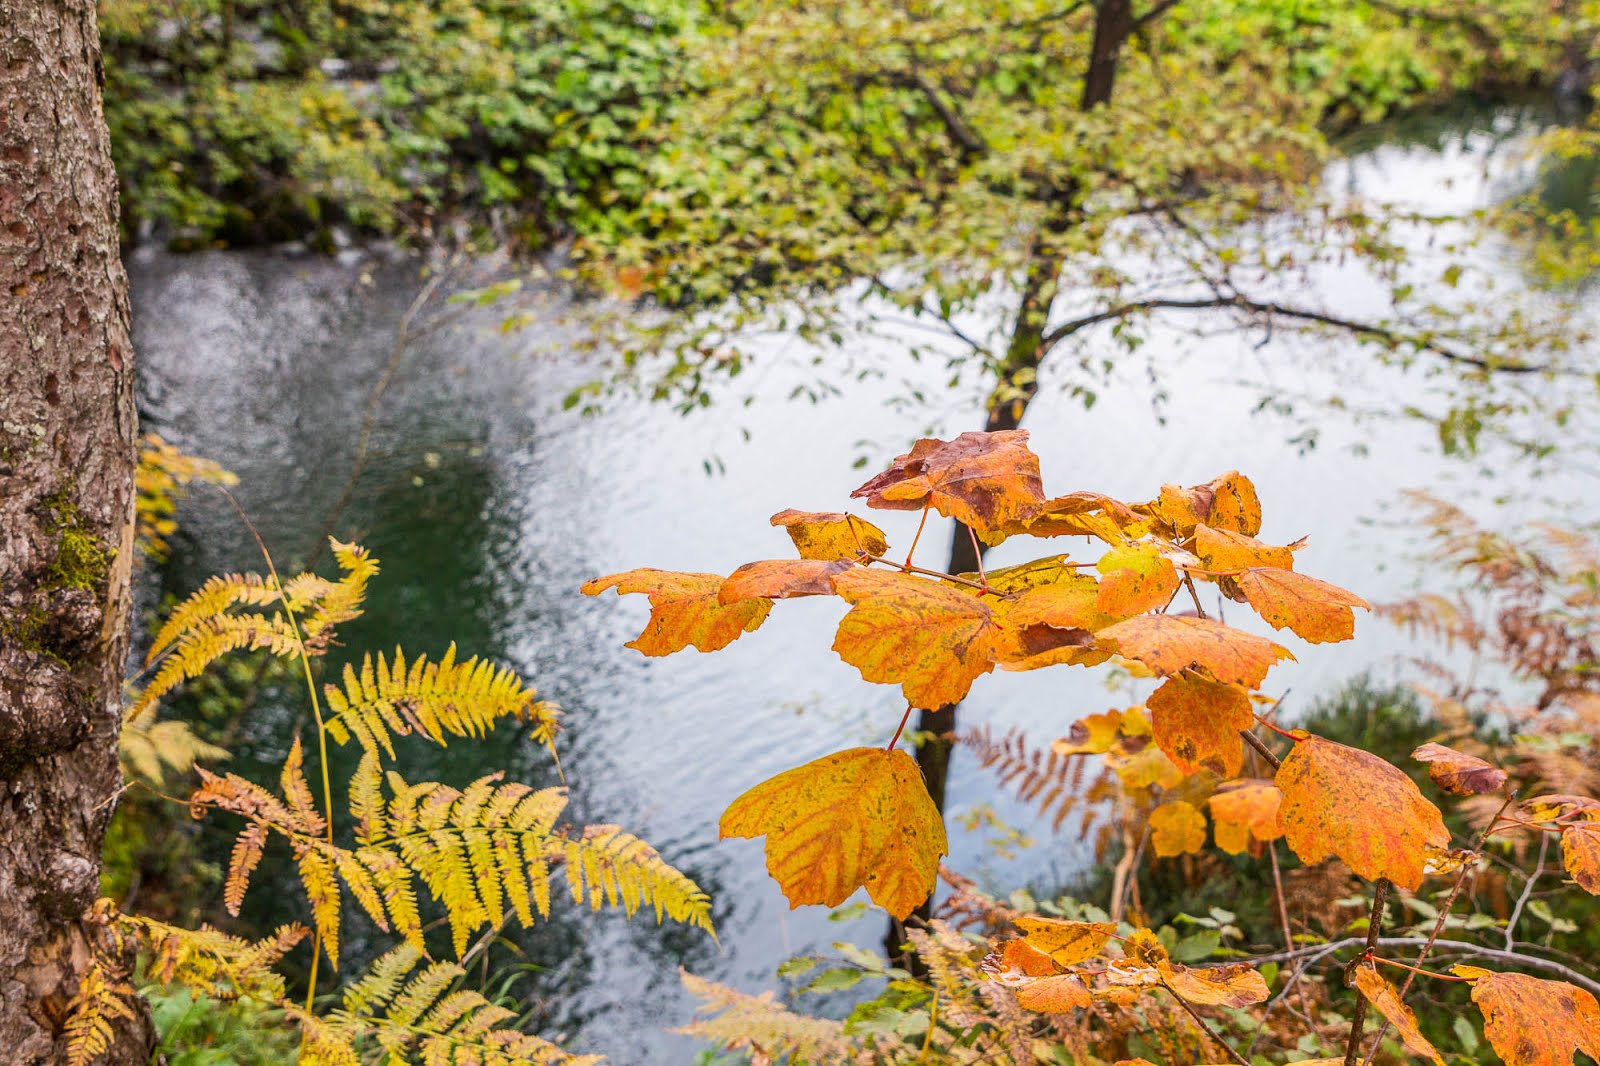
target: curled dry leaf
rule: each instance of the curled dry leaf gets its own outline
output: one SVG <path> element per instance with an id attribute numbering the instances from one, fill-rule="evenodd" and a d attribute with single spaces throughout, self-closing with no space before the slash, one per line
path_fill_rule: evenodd
<path id="1" fill-rule="evenodd" d="M 637 569 L 590 580 L 581 587 L 584 594 L 593 596 L 613 587 L 621 594 L 646 593 L 653 611 L 641 635 L 626 644 L 648 656 L 663 656 L 692 646 L 704 653 L 721 649 L 745 633 L 756 630 L 766 619 L 772 606 L 770 599 L 752 599 L 724 605 L 718 597 L 724 579 L 720 575 Z"/>
<path id="2" fill-rule="evenodd" d="M 854 565 L 842 560 L 801 559 L 797 560 L 765 560 L 745 564 L 733 572 L 719 587 L 718 601 L 725 605 L 758 598 L 777 599 L 834 594 L 833 577 Z"/>
<path id="3" fill-rule="evenodd" d="M 834 576 L 834 587 L 853 609 L 840 621 L 833 648 L 845 662 L 857 667 L 867 681 L 900 685 L 906 698 L 915 708 L 936 708 L 961 701 L 977 677 L 992 671 L 1003 633 L 990 606 L 979 598 L 965 594 L 948 584 L 899 572 L 855 568 Z"/>
<path id="4" fill-rule="evenodd" d="M 1174 485 L 1163 485 L 1157 500 L 1134 508 L 1168 526 L 1182 539 L 1193 535 L 1198 525 L 1203 524 L 1215 529 L 1255 536 L 1261 528 L 1261 505 L 1253 483 L 1235 470 L 1204 484 L 1185 489 Z"/>
<path id="5" fill-rule="evenodd" d="M 1155 741 L 1181 771 L 1189 774 L 1207 768 L 1224 778 L 1236 776 L 1243 765 L 1243 749 L 1240 731 L 1252 727 L 1255 721 L 1248 693 L 1239 686 L 1210 681 L 1193 674 L 1170 678 L 1148 698 L 1147 703 L 1151 716 Z"/>
<path id="6" fill-rule="evenodd" d="M 1092 536 L 1113 545 L 1123 544 L 1141 537 L 1149 532 L 1149 521 L 1127 505 L 1104 495 L 1091 492 L 1076 492 L 1046 500 L 1034 515 L 1024 520 L 1008 522 L 992 535 L 981 537 L 988 543 L 997 543 L 1006 536 L 1022 534 L 1044 538 L 1063 536 Z"/>
<path id="7" fill-rule="evenodd" d="M 1027 430 L 990 432 L 966 432 L 951 441 L 924 439 L 917 441 L 912 451 L 893 460 L 890 467 L 850 494 L 855 498 L 865 498 L 871 507 L 914 511 L 927 506 L 972 528 L 981 535 L 996 533 L 1008 523 L 1022 522 L 1034 516 L 1045 503 L 1037 456 L 1027 448 Z"/>
<path id="8" fill-rule="evenodd" d="M 1072 921 L 1033 915 L 1024 915 L 1014 920 L 1014 924 L 1022 933 L 1027 944 L 1049 956 L 1058 967 L 1069 967 L 1094 957 L 1102 952 L 1117 928 L 1116 923 Z"/>
<path id="9" fill-rule="evenodd" d="M 1258 688 L 1270 667 L 1280 660 L 1295 658 L 1287 649 L 1267 639 L 1240 631 L 1215 620 L 1167 615 L 1138 616 L 1096 632 L 1097 639 L 1122 656 L 1140 661 L 1155 671 L 1171 676 L 1193 669 L 1205 669 L 1215 680 Z"/>
<path id="10" fill-rule="evenodd" d="M 1508 1066 L 1571 1066 L 1576 1049 L 1583 1051 L 1591 1059 L 1600 1060 L 1600 1004 L 1592 994 L 1569 983 L 1539 979 L 1516 973 L 1493 972 L 1476 967 L 1459 965 L 1452 968 L 1453 974 L 1473 980 L 1472 999 L 1485 1018 L 1485 1033 L 1493 1049 Z"/>
<path id="11" fill-rule="evenodd" d="M 1158 856 L 1165 857 L 1197 853 L 1204 847 L 1206 836 L 1206 818 L 1192 804 L 1182 801 L 1163 803 L 1152 811 L 1148 820 L 1152 832 L 1150 842 Z"/>
<path id="12" fill-rule="evenodd" d="M 1600 820 L 1600 801 L 1587 797 L 1571 795 L 1552 794 L 1532 798 L 1523 802 L 1521 806 L 1524 816 L 1530 820 L 1540 822 L 1562 820 L 1578 817 L 1589 820 Z"/>
<path id="13" fill-rule="evenodd" d="M 1243 853 L 1252 838 L 1263 843 L 1273 841 L 1282 835 L 1278 817 L 1283 794 L 1271 781 L 1253 779 L 1224 783 L 1207 801 L 1215 826 L 1214 830 L 1218 846 L 1231 854 Z"/>
<path id="14" fill-rule="evenodd" d="M 1025 1009 L 1043 1013 L 1063 1013 L 1079 1008 L 1089 1007 L 1093 999 L 1082 978 L 1073 972 L 1027 980 L 1016 990 L 1017 1002 Z"/>
<path id="15" fill-rule="evenodd" d="M 948 849 L 942 817 L 929 796 L 915 761 L 903 752 L 872 748 L 856 748 L 824 757 L 778 775 L 748 790 L 729 805 L 720 822 L 720 837 L 766 837 L 766 865 L 793 908 L 805 904 L 836 906 L 863 885 L 873 901 L 898 918 L 905 918 L 932 893 L 939 859 Z"/>
<path id="16" fill-rule="evenodd" d="M 880 528 L 861 518 L 842 512 L 812 513 L 789 509 L 773 515 L 770 520 L 772 525 L 785 528 L 802 559 L 857 561 L 863 554 L 878 557 L 888 553 L 888 541 Z"/>
<path id="17" fill-rule="evenodd" d="M 1098 582 L 1097 605 L 1102 613 L 1112 618 L 1126 618 L 1163 607 L 1170 602 L 1179 585 L 1180 579 L 1171 561 L 1161 555 L 1155 544 L 1139 543 L 1122 547 L 1114 547 L 1098 561 L 1097 568 L 1104 577 Z"/>
<path id="18" fill-rule="evenodd" d="M 1445 1066 L 1444 1060 L 1436 1049 L 1419 1030 L 1415 1013 L 1404 1004 L 1397 989 L 1378 972 L 1375 965 L 1369 962 L 1356 966 L 1353 973 L 1354 983 L 1366 999 L 1395 1028 L 1406 1048 L 1415 1054 L 1431 1060 L 1438 1066 Z"/>
<path id="19" fill-rule="evenodd" d="M 1436 743 L 1427 743 L 1414 750 L 1411 757 L 1415 760 L 1428 764 L 1429 778 L 1441 789 L 1455 795 L 1481 794 L 1501 790 L 1507 779 L 1506 773 L 1483 760 Z"/>
<path id="20" fill-rule="evenodd" d="M 1301 736 L 1273 779 L 1283 795 L 1280 822 L 1289 846 L 1302 861 L 1312 865 L 1334 854 L 1367 881 L 1384 877 L 1413 892 L 1421 885 L 1427 858 L 1427 846 L 1446 847 L 1450 839 L 1438 809 L 1425 798 L 1406 774 L 1371 753 L 1313 736 Z"/>
<path id="21" fill-rule="evenodd" d="M 1274 629 L 1288 628 L 1310 644 L 1349 640 L 1354 635 L 1354 606 L 1370 610 L 1370 606 L 1355 594 L 1326 582 L 1287 570 L 1272 568 L 1254 568 L 1246 571 L 1233 579 L 1246 600 Z"/>
<path id="22" fill-rule="evenodd" d="M 1066 736 L 1055 740 L 1052 745 L 1053 753 L 1064 756 L 1083 754 L 1103 754 L 1109 750 L 1121 734 L 1124 722 L 1123 714 L 1115 710 L 1088 716 L 1073 723 Z"/>
<path id="23" fill-rule="evenodd" d="M 1591 894 L 1600 895 L 1600 822 L 1584 821 L 1569 824 L 1563 827 L 1561 835 L 1564 868 L 1580 887 Z"/>
<path id="24" fill-rule="evenodd" d="M 1246 963 L 1209 967 L 1187 967 L 1177 963 L 1157 962 L 1156 967 L 1162 981 L 1171 991 L 1192 1004 L 1241 1008 L 1268 1000 L 1270 992 L 1263 976 Z"/>
<path id="25" fill-rule="evenodd" d="M 1007 986 L 1016 987 L 1030 979 L 1054 975 L 1057 971 L 1051 957 L 1046 953 L 1029 944 L 1025 939 L 1012 939 L 1004 942 L 998 951 L 992 952 L 981 961 L 980 970 L 992 979 Z"/>

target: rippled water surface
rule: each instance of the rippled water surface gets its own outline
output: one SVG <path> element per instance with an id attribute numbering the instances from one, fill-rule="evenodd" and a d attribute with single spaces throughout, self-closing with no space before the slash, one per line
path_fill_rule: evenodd
<path id="1" fill-rule="evenodd" d="M 939 367 L 899 365 L 818 406 L 788 399 L 805 353 L 799 342 L 777 342 L 730 403 L 689 418 L 625 399 L 593 419 L 560 410 L 563 395 L 593 375 L 559 323 L 554 289 L 526 331 L 503 335 L 497 312 L 474 313 L 410 346 L 378 411 L 370 460 L 334 530 L 369 546 L 384 565 L 366 617 L 346 631 L 346 654 L 396 646 L 437 655 L 448 644 L 512 664 L 567 710 L 561 762 L 574 788 L 574 818 L 625 823 L 713 892 L 721 947 L 698 933 L 563 909 L 548 926 L 510 936 L 521 953 L 498 952 L 495 965 L 531 964 L 516 986 L 547 1032 L 625 1063 L 689 1062 L 695 1045 L 664 1030 L 689 1017 L 676 966 L 758 992 L 788 954 L 847 938 L 875 946 L 883 933 L 878 916 L 832 924 L 820 908 L 791 912 L 763 871 L 760 842 L 716 842 L 716 817 L 737 793 L 773 773 L 843 746 L 885 739 L 901 714 L 896 691 L 867 684 L 829 651 L 837 603 L 783 602 L 763 629 L 719 653 L 646 660 L 623 646 L 645 619 L 644 603 L 579 595 L 586 577 L 637 566 L 724 572 L 747 560 L 789 554 L 788 540 L 765 519 L 785 507 L 840 510 L 868 467 L 876 468 L 929 428 L 952 433 L 982 425 L 976 393 L 945 393 Z M 1378 601 L 1414 587 L 1404 535 L 1393 527 L 1401 491 L 1426 485 L 1471 497 L 1482 512 L 1498 494 L 1577 504 L 1577 517 L 1598 517 L 1584 470 L 1555 461 L 1536 482 L 1515 466 L 1441 458 L 1432 430 L 1414 421 L 1318 413 L 1318 444 L 1309 452 L 1291 442 L 1303 425 L 1255 410 L 1263 386 L 1390 410 L 1429 398 L 1427 379 L 1381 368 L 1347 343 L 1253 345 L 1226 336 L 1172 343 L 1160 371 L 1168 402 L 1157 412 L 1141 372 L 1123 375 L 1089 411 L 1048 385 L 1026 420 L 1052 493 L 1090 487 L 1127 499 L 1150 498 L 1163 480 L 1194 484 L 1236 467 L 1255 479 L 1266 509 L 1265 538 L 1281 542 L 1312 533 L 1301 567 Z M 283 565 L 304 562 L 344 487 L 369 390 L 391 357 L 397 326 L 420 286 L 415 264 L 372 256 L 346 262 L 227 252 L 177 257 L 145 251 L 130 260 L 147 424 L 240 474 L 238 497 Z M 1367 152 L 1333 178 L 1422 203 L 1483 204 L 1522 179 L 1493 124 L 1417 146 L 1390 144 Z M 991 856 L 980 834 L 952 829 L 952 862 L 996 887 L 1052 883 L 1085 866 L 1085 845 L 1036 824 L 959 751 L 950 787 L 952 812 L 988 802 L 1039 840 L 1010 861 Z M 1084 671 L 982 677 L 964 710 L 965 722 L 1024 728 L 1043 744 L 1077 718 L 1127 699 Z M 253 543 L 223 500 L 199 490 L 188 504 L 175 558 L 145 591 L 183 595 L 214 570 L 260 568 Z M 1302 661 L 1276 670 L 1272 682 L 1306 701 L 1365 669 L 1388 669 L 1400 645 L 1392 631 L 1364 620 L 1355 642 L 1332 649 L 1289 642 Z M 482 744 L 406 752 L 408 772 L 461 784 L 494 767 L 535 785 L 555 782 L 554 766 L 529 741 L 505 732 Z M 257 707 L 237 747 L 245 768 L 278 759 L 300 708 L 290 696 Z M 263 883 L 255 920 L 287 914 L 297 897 L 291 882 Z M 916 515 L 875 514 L 895 544 L 908 544 Z M 1359 305 L 1370 284 L 1337 274 L 1326 282 Z M 932 404 L 907 410 L 887 403 L 916 385 Z M 950 533 L 935 529 L 925 559 L 939 563 Z"/>

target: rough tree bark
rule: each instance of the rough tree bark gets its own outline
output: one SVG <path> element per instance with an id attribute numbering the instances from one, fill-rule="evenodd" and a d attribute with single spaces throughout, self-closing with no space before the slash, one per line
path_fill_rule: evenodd
<path id="1" fill-rule="evenodd" d="M 127 284 L 119 253 L 117 190 L 100 96 L 100 57 L 94 0 L 5 0 L 0 25 L 0 1050 L 4 1062 L 27 1066 L 64 1061 L 61 1023 L 89 957 L 81 916 L 98 895 L 101 843 L 121 786 L 117 756 L 123 667 L 128 635 L 135 421 Z M 128 1024 L 103 1063 L 149 1063 L 149 1026 L 143 1018 Z"/>

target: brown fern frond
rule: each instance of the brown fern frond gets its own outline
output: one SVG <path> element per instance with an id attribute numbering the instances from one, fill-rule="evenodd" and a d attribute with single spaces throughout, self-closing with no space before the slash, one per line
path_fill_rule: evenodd
<path id="1" fill-rule="evenodd" d="M 978 969 L 978 955 L 987 950 L 986 946 L 980 948 L 944 922 L 934 919 L 926 929 L 907 928 L 906 939 L 925 968 L 939 1002 L 941 1011 L 950 1022 L 962 1028 L 969 1028 L 984 1023 L 988 1013 L 979 997 L 978 989 L 985 981 Z"/>
<path id="2" fill-rule="evenodd" d="M 951 925 L 959 931 L 974 927 L 985 933 L 1006 927 L 1023 912 L 1006 905 L 983 893 L 972 881 L 941 863 L 938 876 L 953 890 L 940 905 L 940 917 L 951 919 Z"/>
<path id="3" fill-rule="evenodd" d="M 535 739 L 548 746 L 553 742 L 558 712 L 553 705 L 537 701 L 535 691 L 511 670 L 474 657 L 458 664 L 455 660 L 455 644 L 435 663 L 420 655 L 408 665 L 402 651 L 397 648 L 392 660 L 366 655 L 359 672 L 346 664 L 341 685 L 324 686 L 331 713 L 325 728 L 342 745 L 353 735 L 365 750 L 395 756 L 391 736 L 418 733 L 444 746 L 446 733 L 458 737 L 480 737 L 490 732 L 501 718 L 512 717 L 533 723 Z"/>
<path id="4" fill-rule="evenodd" d="M 1058 831 L 1067 817 L 1081 802 L 1087 761 L 1060 755 L 1051 748 L 1041 749 L 1030 746 L 1021 729 L 1013 728 L 997 738 L 987 726 L 981 726 L 958 736 L 958 742 L 972 751 L 984 768 L 995 771 L 1001 787 L 1010 789 L 1023 801 L 1036 807 L 1042 816 L 1050 818 L 1053 831 Z"/>
<path id="5" fill-rule="evenodd" d="M 117 1019 L 133 1022 L 138 1016 L 132 1004 L 139 995 L 122 974 L 115 972 L 100 960 L 95 958 L 81 979 L 77 993 L 69 1003 L 64 1032 L 67 1039 L 66 1052 L 67 1066 L 87 1066 L 107 1050 L 115 1039 Z"/>
<path id="6" fill-rule="evenodd" d="M 852 1066 L 863 1058 L 863 1048 L 858 1038 L 846 1035 L 843 1023 L 795 1014 L 776 1002 L 771 992 L 751 996 L 680 970 L 684 988 L 700 1002 L 695 1020 L 673 1031 L 696 1038 L 728 1051 L 749 1052 L 756 1061 L 786 1061 L 824 1066 Z M 895 1038 L 885 1037 L 882 1042 L 899 1043 Z"/>

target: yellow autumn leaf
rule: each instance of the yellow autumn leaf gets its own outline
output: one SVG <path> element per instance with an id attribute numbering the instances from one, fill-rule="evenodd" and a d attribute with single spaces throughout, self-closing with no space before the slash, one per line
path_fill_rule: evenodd
<path id="1" fill-rule="evenodd" d="M 1378 973 L 1374 964 L 1367 963 L 1354 967 L 1353 980 L 1360 992 L 1393 1026 L 1408 1050 L 1432 1061 L 1438 1066 L 1445 1066 L 1444 1060 L 1432 1043 L 1420 1032 L 1415 1013 L 1404 1004 L 1397 989 Z"/>
<path id="2" fill-rule="evenodd" d="M 1022 933 L 1027 944 L 1050 957 L 1057 966 L 1066 967 L 1078 964 L 1101 953 L 1117 929 L 1116 923 L 1074 921 L 1034 915 L 1025 915 L 1014 919 L 1013 923 Z"/>
<path id="3" fill-rule="evenodd" d="M 888 544 L 883 531 L 870 522 L 850 514 L 839 512 L 810 513 L 789 509 L 772 515 L 770 525 L 784 527 L 802 559 L 828 561 L 858 561 L 863 555 L 880 557 L 888 551 Z"/>
<path id="4" fill-rule="evenodd" d="M 1166 857 L 1196 853 L 1204 847 L 1206 836 L 1206 818 L 1192 805 L 1183 801 L 1174 801 L 1160 805 L 1152 811 L 1148 819 L 1151 832 L 1150 843 L 1159 857 Z"/>
<path id="5" fill-rule="evenodd" d="M 583 594 L 593 596 L 615 587 L 619 594 L 647 594 L 652 611 L 643 632 L 627 645 L 648 656 L 663 656 L 691 646 L 703 652 L 719 650 L 744 634 L 759 627 L 769 615 L 772 603 L 769 599 L 748 599 L 724 605 L 718 597 L 724 580 L 720 575 L 637 569 L 590 580 L 582 586 Z"/>
<path id="6" fill-rule="evenodd" d="M 836 907 L 858 888 L 865 886 L 872 900 L 897 918 L 905 918 L 934 891 L 939 858 L 948 851 L 944 823 L 927 790 L 916 762 L 904 752 L 872 748 L 856 748 L 829 755 L 780 774 L 748 790 L 729 805 L 720 822 L 720 837 L 766 837 L 766 865 L 793 908 L 810 903 Z"/>

